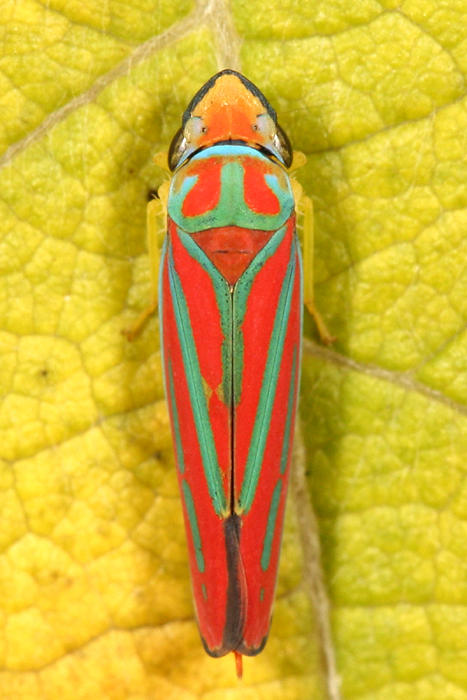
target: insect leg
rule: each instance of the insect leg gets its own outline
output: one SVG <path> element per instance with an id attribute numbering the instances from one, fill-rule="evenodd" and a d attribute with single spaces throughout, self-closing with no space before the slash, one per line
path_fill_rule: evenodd
<path id="1" fill-rule="evenodd" d="M 303 189 L 298 181 L 292 178 L 291 182 L 296 205 L 297 214 L 300 218 L 301 224 L 304 277 L 304 303 L 308 311 L 312 316 L 315 322 L 321 341 L 328 345 L 336 339 L 329 332 L 314 302 L 313 265 L 313 206 L 312 201 L 308 196 L 304 194 Z M 294 160 L 292 164 L 292 170 L 304 164 L 304 154 L 298 153 L 301 162 L 295 167 L 296 155 L 294 152 Z"/>
<path id="2" fill-rule="evenodd" d="M 130 328 L 123 331 L 128 340 L 132 341 L 139 335 L 149 318 L 157 311 L 158 303 L 158 277 L 160 258 L 160 252 L 166 231 L 167 219 L 167 201 L 170 182 L 165 180 L 158 189 L 158 196 L 149 202 L 147 208 L 147 242 L 150 265 L 151 285 L 151 300 L 149 305 L 142 312 L 135 322 Z"/>

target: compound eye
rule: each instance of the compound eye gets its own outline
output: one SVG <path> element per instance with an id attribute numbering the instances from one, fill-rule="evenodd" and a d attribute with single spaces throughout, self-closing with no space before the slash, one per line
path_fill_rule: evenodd
<path id="1" fill-rule="evenodd" d="M 196 148 L 199 144 L 199 141 L 201 137 L 207 130 L 201 117 L 191 117 L 186 123 L 184 129 L 184 135 L 187 143 Z"/>
<path id="2" fill-rule="evenodd" d="M 186 140 L 182 128 L 180 128 L 176 133 L 173 138 L 170 145 L 168 155 L 168 162 L 170 170 L 175 170 L 175 169 L 182 158 L 186 151 Z"/>
<path id="3" fill-rule="evenodd" d="M 256 132 L 260 134 L 263 138 L 265 143 L 269 143 L 272 142 L 276 128 L 276 126 L 272 118 L 266 113 L 257 116 L 256 121 L 253 127 Z"/>
<path id="4" fill-rule="evenodd" d="M 268 113 L 258 115 L 253 128 L 261 137 L 259 140 L 262 145 L 277 155 L 284 163 L 288 168 L 291 164 L 293 155 L 290 143 L 285 133 L 281 128 Z"/>
<path id="5" fill-rule="evenodd" d="M 206 133 L 207 130 L 201 117 L 190 117 L 187 121 L 184 127 L 179 129 L 172 140 L 169 150 L 168 159 L 170 169 L 175 170 L 179 163 L 199 147 L 202 135 Z"/>
<path id="6" fill-rule="evenodd" d="M 274 139 L 275 146 L 287 168 L 291 166 L 293 158 L 293 151 L 289 139 L 287 135 L 282 129 L 279 125 L 276 125 L 276 131 Z"/>

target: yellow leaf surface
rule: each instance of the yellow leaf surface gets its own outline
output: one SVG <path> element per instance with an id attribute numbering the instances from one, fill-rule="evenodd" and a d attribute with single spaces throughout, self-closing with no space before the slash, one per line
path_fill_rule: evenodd
<path id="1" fill-rule="evenodd" d="M 0 21 L 0 322 L 0 696 L 18 699 L 252 699 L 467 700 L 467 336 L 467 187 L 466 136 L 467 8 L 462 0 L 441 4 L 437 0 L 313 2 L 241 0 L 127 0 L 120 2 L 5 0 Z M 315 330 L 306 326 L 301 412 L 306 439 L 308 487 L 317 513 L 333 636 L 330 650 L 321 633 L 325 606 L 314 610 L 310 562 L 314 533 L 307 495 L 296 482 L 289 505 L 274 620 L 263 654 L 245 661 L 244 681 L 236 681 L 232 659 L 211 660 L 202 649 L 193 615 L 185 543 L 161 373 L 157 319 L 151 320 L 141 337 L 130 345 L 121 334 L 149 300 L 149 267 L 145 243 L 146 198 L 164 177 L 151 158 L 170 141 L 188 101 L 207 78 L 223 67 L 238 68 L 269 97 L 294 145 L 309 157 L 300 179 L 315 203 L 315 272 L 317 302 L 337 340 L 332 350 L 310 341 Z M 328 661 L 336 655 L 338 678 Z"/>

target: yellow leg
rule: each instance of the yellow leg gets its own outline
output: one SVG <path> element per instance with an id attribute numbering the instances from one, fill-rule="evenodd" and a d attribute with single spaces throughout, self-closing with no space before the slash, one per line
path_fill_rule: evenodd
<path id="1" fill-rule="evenodd" d="M 298 169 L 302 167 L 306 164 L 306 156 L 302 152 L 298 151 L 294 151 L 293 156 L 292 163 L 288 170 L 289 174 L 293 173 Z"/>
<path id="2" fill-rule="evenodd" d="M 312 316 L 315 322 L 321 341 L 328 345 L 336 339 L 329 332 L 314 302 L 313 265 L 313 206 L 312 201 L 308 196 L 304 194 L 303 189 L 299 182 L 292 178 L 291 182 L 297 210 L 297 214 L 301 222 L 304 276 L 304 303 L 308 311 Z M 305 163 L 306 159 L 302 153 L 294 152 L 293 162 L 290 170 L 292 171 L 301 166 Z"/>
<path id="3" fill-rule="evenodd" d="M 160 252 L 165 235 L 167 218 L 167 201 L 170 182 L 166 181 L 158 188 L 158 197 L 150 201 L 147 207 L 147 237 L 148 251 L 150 263 L 151 285 L 151 300 L 149 305 L 140 315 L 135 322 L 130 328 L 123 331 L 128 340 L 132 341 L 137 337 L 144 327 L 148 319 L 157 311 L 158 303 L 158 278 L 160 258 Z"/>

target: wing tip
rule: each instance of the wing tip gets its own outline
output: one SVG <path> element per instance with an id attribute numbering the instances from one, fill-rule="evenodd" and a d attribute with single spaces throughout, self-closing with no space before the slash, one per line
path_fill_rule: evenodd
<path id="1" fill-rule="evenodd" d="M 222 642 L 218 647 L 210 647 L 201 634 L 201 641 L 206 652 L 210 657 L 218 658 L 234 652 L 237 671 L 241 666 L 241 656 L 255 656 L 262 651 L 268 638 L 268 633 L 263 637 L 259 644 L 252 646 L 245 644 L 245 625 L 247 606 L 247 590 L 246 577 L 242 560 L 240 554 L 240 547 L 241 517 L 234 512 L 224 521 L 224 530 L 229 580 L 227 593 L 226 616 Z"/>

